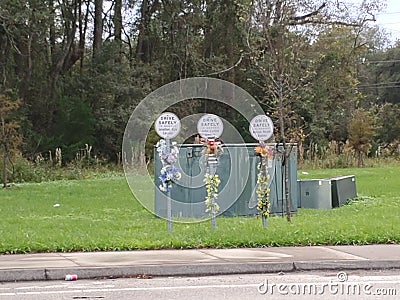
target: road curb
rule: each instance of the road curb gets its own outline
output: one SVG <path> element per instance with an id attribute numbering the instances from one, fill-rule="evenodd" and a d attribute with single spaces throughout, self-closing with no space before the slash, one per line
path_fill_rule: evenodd
<path id="1" fill-rule="evenodd" d="M 19 269 L 14 269 L 0 270 L 0 282 L 25 281 L 64 280 L 67 274 L 76 274 L 79 279 L 108 278 L 135 277 L 144 276 L 206 276 L 219 275 L 272 273 L 302 271 L 325 270 L 358 270 L 362 269 L 366 270 L 375 269 L 400 269 L 400 261 L 388 261 L 339 261 L 291 262 L 267 263 L 263 262 L 257 263 L 233 263 L 211 264 L 179 265 L 164 265 L 128 266 L 100 267 L 57 268 Z"/>
<path id="2" fill-rule="evenodd" d="M 361 261 L 357 260 L 358 261 L 329 261 L 323 262 L 325 261 L 309 262 L 294 262 L 294 266 L 296 270 L 302 271 L 323 270 L 354 270 L 361 269 L 365 270 L 378 269 L 400 269 L 400 261 L 396 260 L 383 260 L 375 261 L 365 260 Z"/>
<path id="3" fill-rule="evenodd" d="M 201 276 L 258 273 L 267 273 L 290 272 L 296 270 L 292 262 L 286 263 L 236 263 L 180 265 L 170 265 L 126 266 L 104 267 L 89 267 L 67 268 L 27 269 L 20 269 L 0 270 L 0 282 L 21 281 L 50 280 L 64 280 L 66 274 L 76 274 L 79 279 L 106 278 L 135 277 L 144 275 L 153 276 Z"/>
<path id="4" fill-rule="evenodd" d="M 238 274 L 261 273 L 267 273 L 290 272 L 295 270 L 293 263 L 289 262 L 285 263 L 238 263 L 206 264 L 184 265 L 167 265 L 129 266 L 109 268 L 105 267 L 79 268 L 47 269 L 46 272 L 48 280 L 57 280 L 64 279 L 66 274 L 77 274 L 79 278 L 86 279 L 102 277 L 108 278 L 129 277 L 135 277 L 144 275 L 153 276 L 202 276 L 219 275 Z"/>
<path id="5" fill-rule="evenodd" d="M 26 281 L 40 281 L 48 279 L 46 278 L 45 269 L 8 269 L 6 270 L 0 270 L 0 282 Z"/>

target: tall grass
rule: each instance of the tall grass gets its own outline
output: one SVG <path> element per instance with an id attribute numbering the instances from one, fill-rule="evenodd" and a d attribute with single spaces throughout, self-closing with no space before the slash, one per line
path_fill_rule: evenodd
<path id="1" fill-rule="evenodd" d="M 358 167 L 358 160 L 354 150 L 350 147 L 348 143 L 343 144 L 335 141 L 331 141 L 326 145 L 311 144 L 306 152 L 300 151 L 304 156 L 299 156 L 298 165 L 299 163 L 299 168 L 304 169 L 347 168 Z M 388 152 L 387 149 L 382 149 L 379 147 L 375 147 L 374 150 L 371 150 L 368 156 L 364 155 L 362 168 L 363 167 L 400 166 L 400 153 L 398 148 L 396 148 L 392 151 Z"/>
<path id="2" fill-rule="evenodd" d="M 95 163 L 83 163 L 80 161 L 73 161 L 63 166 L 58 166 L 48 161 L 36 162 L 29 161 L 23 158 L 18 158 L 9 165 L 8 172 L 8 181 L 12 183 L 37 182 L 37 183 L 42 182 L 60 180 L 71 180 L 95 178 L 107 176 L 109 173 L 120 174 L 122 173 L 122 166 L 114 164 L 107 164 L 103 162 Z M 0 163 L 0 169 L 2 166 L 1 161 Z"/>

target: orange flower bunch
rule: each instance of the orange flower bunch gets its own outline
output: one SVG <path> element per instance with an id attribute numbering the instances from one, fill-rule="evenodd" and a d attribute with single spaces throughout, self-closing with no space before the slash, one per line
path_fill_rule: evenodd
<path id="1" fill-rule="evenodd" d="M 270 160 L 273 158 L 273 149 L 267 145 L 263 143 L 256 147 L 255 146 L 255 150 L 256 154 L 262 157 L 266 157 L 269 161 Z"/>
<path id="2" fill-rule="evenodd" d="M 205 147 L 204 152 L 205 155 L 208 155 L 213 154 L 218 157 L 222 150 L 221 148 L 222 146 L 220 141 L 216 138 L 217 139 L 208 139 L 203 142 L 203 146 Z"/>

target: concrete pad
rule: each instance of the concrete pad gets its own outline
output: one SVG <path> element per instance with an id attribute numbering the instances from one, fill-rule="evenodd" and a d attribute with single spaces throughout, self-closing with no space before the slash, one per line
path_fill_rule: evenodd
<path id="1" fill-rule="evenodd" d="M 62 257 L 60 254 L 54 253 L 43 253 L 39 254 L 29 254 L 7 255 L 0 255 L 0 270 L 4 269 L 27 268 L 48 268 L 64 266 L 67 267 L 73 267 L 78 265 L 75 263 Z"/>
<path id="2" fill-rule="evenodd" d="M 99 266 L 99 267 L 112 265 L 115 266 L 142 265 L 160 265 L 167 264 L 210 263 L 214 262 L 218 259 L 197 250 L 149 250 L 147 251 L 134 251 L 112 252 L 82 253 L 72 253 L 60 254 L 65 258 L 80 266 Z"/>
<path id="3" fill-rule="evenodd" d="M 320 246 L 305 246 L 303 247 L 285 247 L 267 248 L 269 252 L 289 255 L 295 261 L 308 261 L 341 260 L 365 260 L 364 257 L 342 251 L 328 247 Z"/>
<path id="4" fill-rule="evenodd" d="M 282 253 L 267 251 L 269 250 L 261 248 L 251 249 L 240 248 L 238 249 L 205 249 L 200 251 L 216 258 L 220 259 L 224 261 L 234 261 L 238 262 L 245 261 L 259 261 L 257 262 L 268 261 L 281 260 L 283 259 L 288 260 L 294 256 Z"/>

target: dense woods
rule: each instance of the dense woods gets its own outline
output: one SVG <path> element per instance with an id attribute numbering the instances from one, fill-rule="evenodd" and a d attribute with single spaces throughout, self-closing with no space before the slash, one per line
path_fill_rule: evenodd
<path id="1" fill-rule="evenodd" d="M 361 163 L 364 155 L 399 155 L 400 129 L 400 44 L 390 42 L 389 37 L 374 22 L 375 16 L 383 7 L 384 1 L 366 0 L 357 5 L 340 1 L 308 0 L 91 0 L 1 0 L 0 6 L 0 127 L 2 163 L 18 159 L 55 161 L 56 149 L 62 149 L 62 164 L 73 160 L 84 152 L 113 163 L 121 157 L 120 152 L 125 125 L 134 108 L 148 93 L 169 82 L 195 76 L 206 76 L 224 79 L 244 88 L 259 101 L 267 114 L 271 115 L 277 128 L 276 141 L 299 142 L 300 158 L 311 158 L 329 149 L 338 153 L 352 150 Z M 212 103 L 204 106 L 200 100 L 170 108 L 182 118 L 192 113 L 214 111 Z M 218 110 L 246 136 L 248 125 L 238 116 L 226 108 Z"/>

